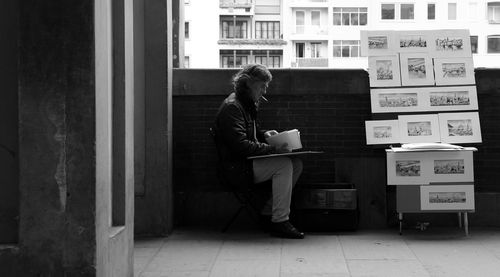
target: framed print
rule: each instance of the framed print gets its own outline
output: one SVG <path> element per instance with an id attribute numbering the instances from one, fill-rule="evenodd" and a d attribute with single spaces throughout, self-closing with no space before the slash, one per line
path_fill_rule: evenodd
<path id="1" fill-rule="evenodd" d="M 463 110 L 478 110 L 478 103 L 476 86 L 458 86 L 456 87 L 439 87 L 425 88 L 426 105 L 428 105 L 428 111 L 440 111 Z"/>
<path id="2" fill-rule="evenodd" d="M 384 144 L 399 143 L 399 127 L 398 120 L 381 120 L 377 121 L 365 121 L 366 137 L 367 143 L 368 145 L 379 144 Z"/>
<path id="3" fill-rule="evenodd" d="M 393 55 L 389 56 L 372 56 L 368 57 L 369 65 L 369 71 L 370 87 L 386 87 L 401 86 L 400 73 L 399 63 L 399 59 L 398 55 Z"/>
<path id="4" fill-rule="evenodd" d="M 399 115 L 398 118 L 399 122 L 400 134 L 401 143 L 434 142 L 441 142 L 441 138 L 440 133 L 438 115 L 436 114 L 421 114 L 417 115 Z"/>
<path id="5" fill-rule="evenodd" d="M 473 60 L 472 58 L 435 58 L 434 61 L 434 65 L 436 85 L 448 85 L 475 84 Z"/>
<path id="6" fill-rule="evenodd" d="M 430 186 L 421 186 L 420 188 L 421 210 L 475 210 L 474 199 L 474 185 L 432 185 Z"/>
<path id="7" fill-rule="evenodd" d="M 435 58 L 458 57 L 472 57 L 470 37 L 470 32 L 466 29 L 459 29 L 455 30 L 437 30 L 432 33 L 432 41 L 430 50 L 431 56 Z"/>
<path id="8" fill-rule="evenodd" d="M 422 152 L 404 153 L 391 153 L 387 152 L 387 185 L 414 185 L 418 184 L 423 185 L 429 184 L 429 177 L 431 169 L 430 160 L 425 158 L 426 153 Z"/>
<path id="9" fill-rule="evenodd" d="M 427 157 L 432 160 L 432 168 L 430 176 L 430 182 L 474 182 L 473 159 L 473 151 L 435 151 L 428 153 Z"/>
<path id="10" fill-rule="evenodd" d="M 479 116 L 478 112 L 465 112 L 463 113 L 442 113 L 438 114 L 439 118 L 439 122 L 441 135 L 441 141 L 447 143 L 481 143 L 482 141 L 480 125 Z"/>
<path id="11" fill-rule="evenodd" d="M 395 43 L 395 31 L 368 31 L 362 30 L 360 34 L 361 36 L 361 56 L 383 56 L 392 54 L 396 54 Z"/>
<path id="12" fill-rule="evenodd" d="M 394 88 L 390 89 L 370 89 L 371 101 L 371 107 L 372 113 L 385 113 L 408 112 L 422 111 L 426 109 L 422 105 L 426 103 L 426 99 L 422 88 Z"/>
<path id="13" fill-rule="evenodd" d="M 418 52 L 429 53 L 431 42 L 431 35 L 430 37 L 431 32 L 427 31 L 398 31 L 397 34 L 397 38 L 396 42 L 397 46 L 397 51 L 401 53 L 410 52 Z"/>
<path id="14" fill-rule="evenodd" d="M 415 86 L 430 85 L 434 85 L 434 76 L 432 60 L 428 54 L 424 53 L 400 53 L 401 69 L 401 81 L 403 86 Z"/>

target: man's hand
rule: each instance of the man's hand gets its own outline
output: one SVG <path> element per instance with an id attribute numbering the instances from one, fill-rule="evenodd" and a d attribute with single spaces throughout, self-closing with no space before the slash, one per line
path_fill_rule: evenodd
<path id="1" fill-rule="evenodd" d="M 277 134 L 279 133 L 275 130 L 268 130 L 270 131 L 266 131 L 264 134 L 264 137 L 267 138 Z"/>
<path id="2" fill-rule="evenodd" d="M 288 153 L 292 151 L 289 149 L 288 148 L 288 143 L 284 143 L 278 148 L 276 148 L 276 153 L 280 154 L 283 153 Z"/>

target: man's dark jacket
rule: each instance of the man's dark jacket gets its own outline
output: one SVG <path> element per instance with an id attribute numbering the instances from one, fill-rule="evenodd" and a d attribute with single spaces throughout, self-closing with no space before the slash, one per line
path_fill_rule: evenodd
<path id="1" fill-rule="evenodd" d="M 256 123 L 257 111 L 257 105 L 250 99 L 232 93 L 224 100 L 219 109 L 216 117 L 215 126 L 215 134 L 218 154 L 219 156 L 219 173 L 224 174 L 226 180 L 230 181 L 231 185 L 235 185 L 242 190 L 253 183 L 253 179 L 252 162 L 246 158 L 252 156 L 269 154 L 275 152 L 275 147 L 265 143 L 264 135 L 264 131 L 260 130 Z"/>

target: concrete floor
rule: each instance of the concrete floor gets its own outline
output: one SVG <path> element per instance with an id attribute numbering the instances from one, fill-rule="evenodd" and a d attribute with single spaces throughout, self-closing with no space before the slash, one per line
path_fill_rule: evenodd
<path id="1" fill-rule="evenodd" d="M 396 229 L 334 233 L 307 233 L 305 240 L 293 240 L 274 238 L 258 230 L 246 230 L 230 229 L 225 235 L 216 230 L 196 229 L 177 229 L 169 238 L 145 239 L 136 239 L 135 244 L 135 277 L 149 277 L 182 276 L 210 277 L 269 276 L 293 277 L 334 276 L 394 276 L 401 277 L 412 276 L 495 277 L 500 276 L 500 229 L 482 229 L 470 228 L 470 237 L 465 237 L 463 230 L 452 228 L 430 228 L 424 231 L 416 230 L 405 230 L 401 237 Z"/>

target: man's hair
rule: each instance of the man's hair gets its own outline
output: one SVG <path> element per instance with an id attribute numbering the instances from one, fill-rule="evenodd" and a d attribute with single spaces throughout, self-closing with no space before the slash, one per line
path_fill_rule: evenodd
<path id="1" fill-rule="evenodd" d="M 264 65 L 258 64 L 250 64 L 245 66 L 239 71 L 234 75 L 232 80 L 233 86 L 235 92 L 240 93 L 246 90 L 247 86 L 246 81 L 249 80 L 256 81 L 256 80 L 260 81 L 269 82 L 272 80 L 272 76 L 269 70 Z"/>

